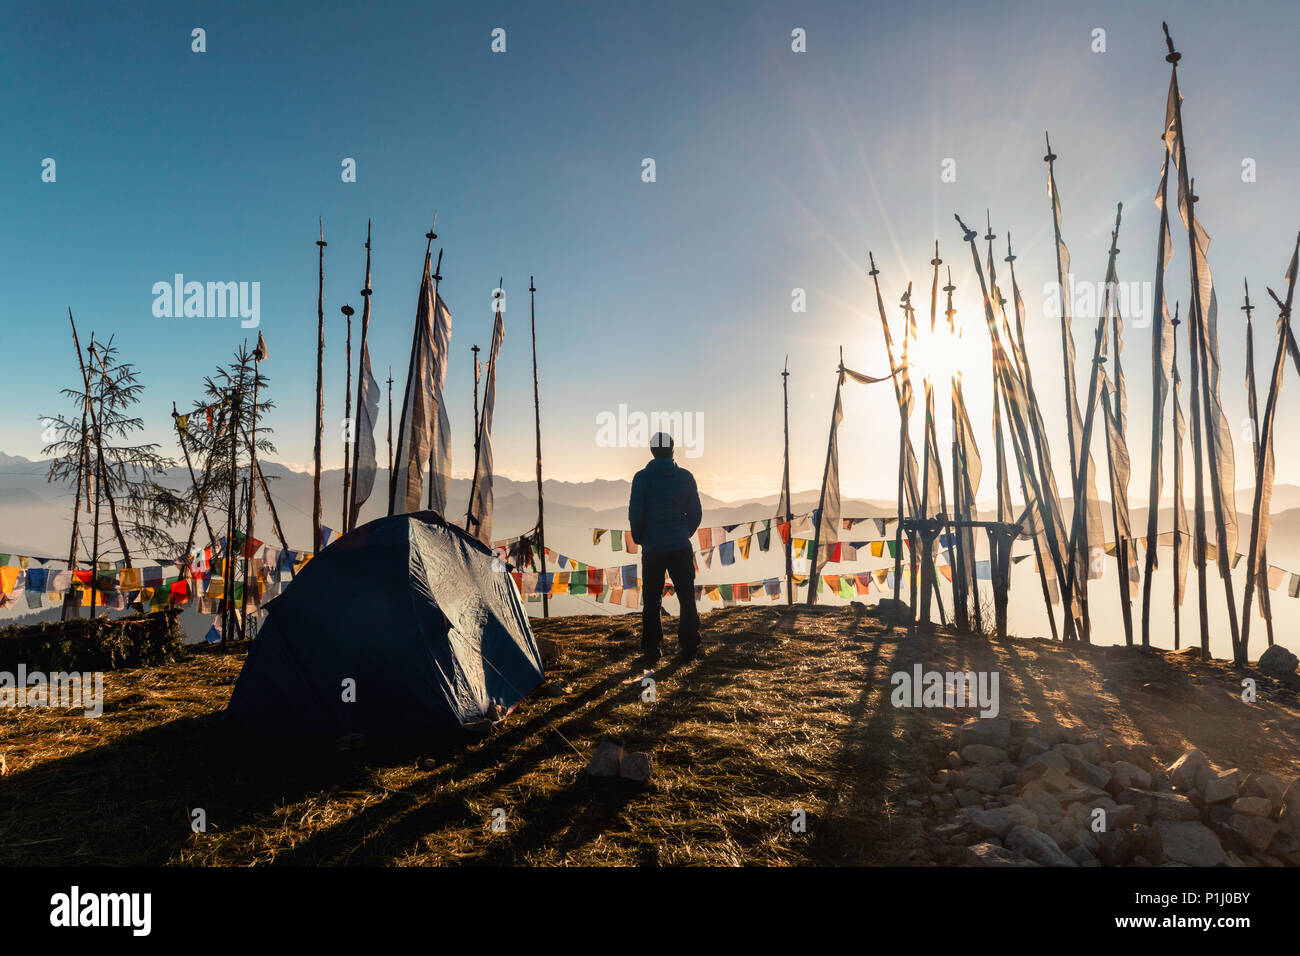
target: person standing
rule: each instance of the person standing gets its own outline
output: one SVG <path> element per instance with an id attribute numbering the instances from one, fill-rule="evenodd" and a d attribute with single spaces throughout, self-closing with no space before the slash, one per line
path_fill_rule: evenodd
<path id="1" fill-rule="evenodd" d="M 671 581 L 679 602 L 678 654 L 680 659 L 689 660 L 696 656 L 700 645 L 699 618 L 695 600 L 694 577 L 694 557 L 691 540 L 703 518 L 696 481 L 690 472 L 673 461 L 673 439 L 668 433 L 658 432 L 651 439 L 652 460 L 633 478 L 628 513 L 631 538 L 643 550 L 642 571 L 643 616 L 640 665 L 652 668 L 660 658 L 662 637 L 661 610 L 665 573 Z"/>

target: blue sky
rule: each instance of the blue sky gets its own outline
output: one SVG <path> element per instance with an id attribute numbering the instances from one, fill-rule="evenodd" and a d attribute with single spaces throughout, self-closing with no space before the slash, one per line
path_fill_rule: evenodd
<path id="1" fill-rule="evenodd" d="M 193 281 L 258 281 L 280 459 L 304 468 L 311 463 L 318 215 L 326 228 L 327 422 L 343 417 L 343 303 L 360 309 L 366 217 L 374 219 L 372 359 L 381 376 L 391 362 L 400 396 L 428 224 L 437 209 L 446 298 L 455 316 L 448 390 L 458 475 L 472 464 L 471 344 L 489 345 L 491 292 L 502 275 L 509 302 L 496 417 L 497 469 L 521 478 L 532 469 L 531 357 L 527 333 L 528 277 L 536 275 L 546 472 L 556 478 L 631 477 L 645 450 L 597 447 L 596 415 L 619 407 L 702 414 L 703 454 L 689 463 L 704 489 L 724 497 L 776 492 L 780 473 L 780 365 L 790 355 L 793 483 L 811 488 L 820 478 L 838 347 L 849 365 L 877 375 L 886 365 L 865 260 L 875 250 L 890 314 L 909 279 L 926 311 L 933 239 L 952 268 L 966 334 L 967 397 L 979 429 L 988 427 L 988 356 L 973 274 L 952 213 L 979 227 L 991 208 L 999 258 L 1010 227 L 1029 316 L 1030 354 L 1048 421 L 1063 421 L 1059 331 L 1041 312 L 1043 286 L 1055 277 L 1041 136 L 1052 130 L 1067 240 L 1079 278 L 1101 280 L 1116 201 L 1125 202 L 1119 278 L 1149 280 L 1154 269 L 1161 128 L 1168 77 L 1159 20 L 1168 18 L 1179 48 L 1189 149 L 1221 302 L 1225 403 L 1234 425 L 1245 416 L 1240 290 L 1244 274 L 1261 304 L 1266 283 L 1279 290 L 1300 214 L 1293 107 L 1300 83 L 1289 63 L 1300 11 L 1286 4 L 376 4 L 265 4 L 260 6 L 45 4 L 0 12 L 0 178 L 5 182 L 0 253 L 9 280 L 0 306 L 6 410 L 0 422 L 0 451 L 36 457 L 42 413 L 64 410 L 58 390 L 77 378 L 65 320 L 70 305 L 84 334 L 110 335 L 142 373 L 149 435 L 171 449 L 168 410 L 198 397 L 200 380 L 248 334 L 233 318 L 155 318 L 151 286 L 180 272 Z M 857 387 L 847 395 L 841 457 L 845 493 L 892 497 L 898 422 L 891 393 Z M 1150 331 L 1133 328 L 1127 336 L 1135 499 L 1145 497 Z M 1186 302 L 1186 239 L 1176 225 L 1171 294 Z M 1257 360 L 1267 373 L 1274 310 L 1260 309 Z M 1279 449 L 1279 480 L 1297 480 L 1300 460 L 1288 445 Z M 343 460 L 336 429 L 326 431 L 327 467 Z M 791 52 L 791 29 L 807 30 L 807 53 Z M 207 53 L 191 53 L 192 28 L 206 29 Z M 343 158 L 356 158 L 358 182 L 340 181 Z M 491 30 L 506 29 L 506 53 L 491 53 Z M 44 157 L 56 159 L 57 183 L 40 181 Z M 792 289 L 807 290 L 807 312 L 791 312 Z M 1106 53 L 1090 51 L 1093 28 L 1106 29 Z M 641 182 L 643 158 L 655 158 L 657 182 Z M 1241 182 L 1245 157 L 1257 161 L 1257 182 Z M 956 160 L 956 182 L 939 181 L 944 159 Z M 1082 354 L 1092 339 L 1085 322 L 1074 330 Z"/>

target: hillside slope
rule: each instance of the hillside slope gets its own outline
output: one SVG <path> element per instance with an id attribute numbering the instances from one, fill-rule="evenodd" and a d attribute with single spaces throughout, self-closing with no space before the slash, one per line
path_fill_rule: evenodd
<path id="1" fill-rule="evenodd" d="M 708 657 L 680 667 L 667 658 L 656 675 L 655 701 L 644 702 L 630 622 L 583 616 L 534 623 L 562 649 L 544 685 L 493 736 L 437 752 L 431 773 L 416 766 L 430 751 L 417 744 L 389 742 L 343 752 L 329 744 L 243 743 L 224 734 L 218 718 L 242 663 L 242 652 L 200 651 L 178 665 L 109 673 L 103 717 L 44 710 L 6 710 L 0 721 L 0 748 L 11 773 L 0 778 L 0 865 L 84 864 L 715 865 L 931 864 L 953 861 L 952 850 L 932 833 L 944 820 L 929 799 L 958 725 L 974 716 L 973 710 L 893 707 L 890 675 L 913 669 L 997 671 L 1001 714 L 1013 721 L 1101 732 L 1170 761 L 1192 745 L 1221 765 L 1294 777 L 1300 772 L 1300 708 L 1295 681 L 1286 686 L 1259 676 L 1260 700 L 1248 706 L 1237 695 L 1241 675 L 1227 666 L 1176 654 L 1109 648 L 1075 651 L 1041 640 L 990 641 L 941 633 L 910 636 L 858 606 L 831 608 L 731 607 L 704 615 Z M 655 772 L 648 786 L 586 776 L 587 759 L 603 736 L 651 754 Z M 206 811 L 207 833 L 190 831 L 195 808 Z M 504 833 L 491 828 L 496 809 L 505 810 Z M 806 815 L 806 833 L 791 830 L 798 810 Z"/>

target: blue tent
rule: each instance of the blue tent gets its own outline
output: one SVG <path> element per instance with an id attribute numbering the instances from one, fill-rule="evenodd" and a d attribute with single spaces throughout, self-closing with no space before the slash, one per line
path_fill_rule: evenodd
<path id="1" fill-rule="evenodd" d="M 432 511 L 379 518 L 340 538 L 308 563 L 281 595 L 266 605 L 266 619 L 253 643 L 225 713 L 227 722 L 238 730 L 259 733 L 404 735 L 454 732 L 495 712 L 511 710 L 544 680 L 541 660 L 522 601 L 503 565 L 479 542 Z"/>

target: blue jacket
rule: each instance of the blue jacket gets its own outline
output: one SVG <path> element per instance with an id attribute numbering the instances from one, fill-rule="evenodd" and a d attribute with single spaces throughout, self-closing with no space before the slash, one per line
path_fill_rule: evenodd
<path id="1" fill-rule="evenodd" d="M 701 506 L 695 480 L 689 471 L 680 467 L 670 458 L 654 458 L 633 478 L 628 515 L 632 538 L 644 551 L 654 553 L 672 552 L 692 547 L 690 539 L 700 525 L 702 518 Z"/>

